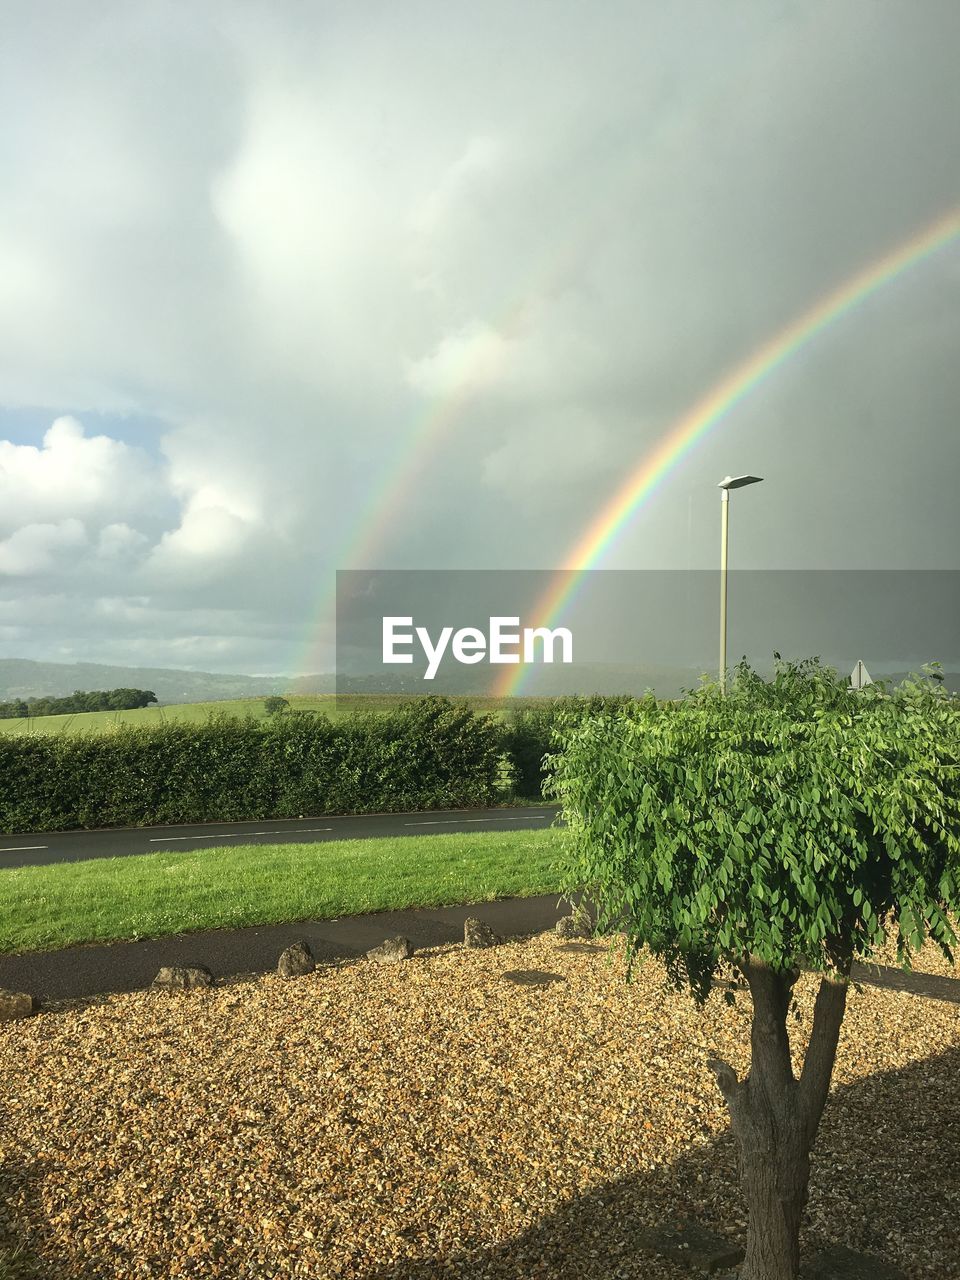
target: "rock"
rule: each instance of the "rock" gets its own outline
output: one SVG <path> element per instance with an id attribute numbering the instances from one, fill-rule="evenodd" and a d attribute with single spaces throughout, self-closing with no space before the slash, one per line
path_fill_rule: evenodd
<path id="1" fill-rule="evenodd" d="M 503 941 L 487 923 L 471 917 L 466 919 L 464 923 L 464 946 L 468 948 L 484 948 L 497 945 Z"/>
<path id="2" fill-rule="evenodd" d="M 643 1232 L 638 1241 L 642 1247 L 663 1257 L 684 1263 L 694 1269 L 714 1275 L 722 1269 L 739 1264 L 744 1259 L 744 1250 L 692 1220 L 662 1226 Z"/>
<path id="3" fill-rule="evenodd" d="M 0 989 L 0 1022 L 14 1020 L 27 1017 L 34 1011 L 35 1005 L 34 999 L 29 993 L 17 992 L 5 989 Z"/>
<path id="4" fill-rule="evenodd" d="M 316 967 L 315 961 L 308 944 L 301 939 L 284 950 L 279 959 L 277 972 L 280 977 L 287 978 L 306 975 L 315 971 Z"/>
<path id="5" fill-rule="evenodd" d="M 366 952 L 367 958 L 378 963 L 396 963 L 409 958 L 413 955 L 414 949 L 410 940 L 400 934 L 394 937 L 386 939 L 382 944 Z"/>
<path id="6" fill-rule="evenodd" d="M 562 918 L 556 924 L 556 933 L 562 938 L 568 939 L 579 938 L 591 938 L 593 933 L 593 925 L 588 915 L 583 909 L 578 907 L 568 916 Z"/>
<path id="7" fill-rule="evenodd" d="M 160 969 L 152 984 L 152 989 L 169 991 L 194 989 L 213 986 L 213 974 L 204 966 L 169 966 Z"/>

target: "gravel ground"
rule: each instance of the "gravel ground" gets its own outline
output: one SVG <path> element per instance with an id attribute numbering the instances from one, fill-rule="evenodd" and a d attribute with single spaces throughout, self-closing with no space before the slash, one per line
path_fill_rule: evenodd
<path id="1" fill-rule="evenodd" d="M 5 1084 L 0 1120 L 0 1237 L 23 1244 L 39 1275 L 66 1277 L 226 1277 L 411 1280 L 458 1276 L 507 1280 L 681 1280 L 690 1273 L 637 1250 L 636 1237 L 647 1227 L 690 1216 L 742 1243 L 745 1224 L 726 1113 L 704 1059 L 718 1053 L 741 1071 L 747 1066 L 749 999 L 729 1009 L 716 994 L 703 1013 L 665 984 L 659 964 L 648 960 L 626 985 L 621 951 L 581 951 L 546 933 L 484 951 L 434 947 L 395 967 L 352 960 L 288 982 L 269 976 L 176 995 L 143 992 L 60 1006 L 0 1028 L 0 1066 Z M 834 1082 L 818 1140 L 804 1248 L 836 1242 L 881 1254 L 918 1280 L 960 1278 L 960 1006 L 866 987 L 851 993 Z M 816 983 L 803 978 L 795 1038 L 802 1051 Z M 502 976 L 509 970 L 543 970 L 562 979 L 543 986 L 515 985 Z M 933 954 L 915 968 L 958 975 Z"/>

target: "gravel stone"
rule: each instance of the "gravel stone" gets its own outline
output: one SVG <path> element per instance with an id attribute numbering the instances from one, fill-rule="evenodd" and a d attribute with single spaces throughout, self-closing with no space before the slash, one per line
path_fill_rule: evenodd
<path id="1" fill-rule="evenodd" d="M 11 1021 L 27 1017 L 34 1011 L 35 1005 L 34 999 L 29 993 L 18 992 L 0 988 L 0 1022 Z"/>
<path id="2" fill-rule="evenodd" d="M 906 1280 L 905 1273 L 877 1257 L 860 1253 L 842 1246 L 836 1246 L 820 1253 L 803 1267 L 801 1280 Z"/>
<path id="3" fill-rule="evenodd" d="M 720 1055 L 742 1073 L 749 1060 L 749 995 L 738 995 L 732 1009 L 714 992 L 703 1011 L 670 987 L 661 963 L 645 956 L 626 984 L 622 940 L 614 936 L 599 953 L 570 952 L 552 931 L 486 952 L 453 944 L 421 950 L 408 963 L 375 967 L 362 957 L 287 982 L 274 975 L 217 984 L 200 999 L 159 1000 L 149 990 L 47 1005 L 34 1017 L 2 1026 L 0 1048 L 0 1238 L 57 1280 L 536 1280 L 692 1280 L 688 1268 L 641 1247 L 642 1233 L 668 1221 L 691 1219 L 742 1247 L 746 1225 L 727 1113 L 705 1060 Z M 867 986 L 851 992 L 831 1092 L 818 1136 L 802 1243 L 805 1259 L 838 1245 L 883 1259 L 913 1280 L 957 1280 L 960 1251 L 960 1057 L 960 1006 Z M 800 1021 L 789 1024 L 799 1053 L 809 1032 L 817 981 L 804 974 L 797 988 Z M 554 972 L 566 981 L 523 987 L 502 980 L 507 970 Z M 936 952 L 914 966 L 957 976 Z"/>
<path id="4" fill-rule="evenodd" d="M 306 941 L 301 940 L 286 948 L 280 956 L 277 971 L 278 975 L 283 978 L 289 978 L 307 975 L 315 971 L 316 967 L 315 959 Z"/>
<path id="5" fill-rule="evenodd" d="M 589 916 L 582 909 L 577 908 L 569 915 L 561 918 L 556 925 L 556 934 L 560 937 L 566 939 L 585 939 L 593 936 L 593 926 Z"/>
<path id="6" fill-rule="evenodd" d="M 464 946 L 470 948 L 486 948 L 498 945 L 503 941 L 488 924 L 470 916 L 464 923 Z"/>
<path id="7" fill-rule="evenodd" d="M 669 1223 L 663 1224 L 642 1236 L 642 1243 L 653 1252 L 669 1258 L 675 1258 L 690 1267 L 710 1275 L 715 1275 L 723 1268 L 737 1265 L 744 1259 L 744 1251 L 740 1246 L 732 1245 L 723 1237 L 693 1221 L 686 1221 L 678 1224 Z"/>
<path id="8" fill-rule="evenodd" d="M 401 935 L 387 939 L 381 944 L 367 951 L 366 955 L 369 960 L 382 964 L 390 964 L 409 959 L 414 955 L 414 948 L 409 939 Z"/>
<path id="9" fill-rule="evenodd" d="M 166 966 L 159 970 L 152 984 L 154 990 L 176 991 L 187 990 L 213 986 L 213 976 L 211 971 L 204 966 Z"/>

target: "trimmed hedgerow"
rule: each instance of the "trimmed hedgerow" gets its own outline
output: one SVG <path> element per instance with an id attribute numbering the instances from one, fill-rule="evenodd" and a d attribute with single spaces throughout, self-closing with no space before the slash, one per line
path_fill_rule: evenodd
<path id="1" fill-rule="evenodd" d="M 6 832 L 55 830 L 287 817 L 312 814 L 387 811 L 484 805 L 496 800 L 503 730 L 493 719 L 442 698 L 426 698 L 385 714 L 357 713 L 334 723 L 321 716 L 294 712 L 260 721 L 217 716 L 202 724 L 172 723 L 146 727 L 122 725 L 110 734 L 0 737 L 0 829 Z"/>
<path id="2" fill-rule="evenodd" d="M 515 794 L 533 799 L 542 796 L 547 773 L 544 757 L 556 749 L 555 731 L 562 725 L 576 724 L 585 717 L 605 713 L 614 713 L 634 701 L 629 695 L 597 695 L 587 696 L 568 696 L 542 699 L 531 703 L 524 703 L 508 712 L 503 737 L 504 750 L 512 767 Z"/>

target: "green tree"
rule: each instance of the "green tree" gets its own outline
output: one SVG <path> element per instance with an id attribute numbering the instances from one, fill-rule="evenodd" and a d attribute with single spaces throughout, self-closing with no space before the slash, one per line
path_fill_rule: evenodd
<path id="1" fill-rule="evenodd" d="M 766 683 L 742 662 L 727 698 L 708 685 L 671 704 L 645 698 L 631 708 L 570 725 L 552 763 L 554 788 L 570 826 L 571 851 L 562 890 L 580 890 L 597 905 L 599 933 L 620 927 L 626 936 L 627 982 L 641 947 L 662 958 L 676 988 L 688 987 L 701 1007 L 720 971 L 744 977 L 752 997 L 751 1065 L 743 1080 L 720 1059 L 709 1062 L 726 1102 L 740 1153 L 740 1175 L 750 1217 L 742 1280 L 795 1280 L 799 1266 L 799 1229 L 807 1197 L 810 1156 L 830 1084 L 853 960 L 870 958 L 888 937 L 896 937 L 898 960 L 905 968 L 928 936 L 951 958 L 957 939 L 950 921 L 960 906 L 960 706 L 932 680 L 916 676 L 889 694 L 880 684 L 855 693 L 817 659 L 791 665 L 778 659 L 774 677 Z M 802 969 L 821 974 L 800 1078 L 793 1072 L 787 1017 Z"/>
<path id="2" fill-rule="evenodd" d="M 264 704 L 266 713 L 271 716 L 288 710 L 290 705 L 287 699 L 279 696 L 272 696 L 265 699 Z"/>

